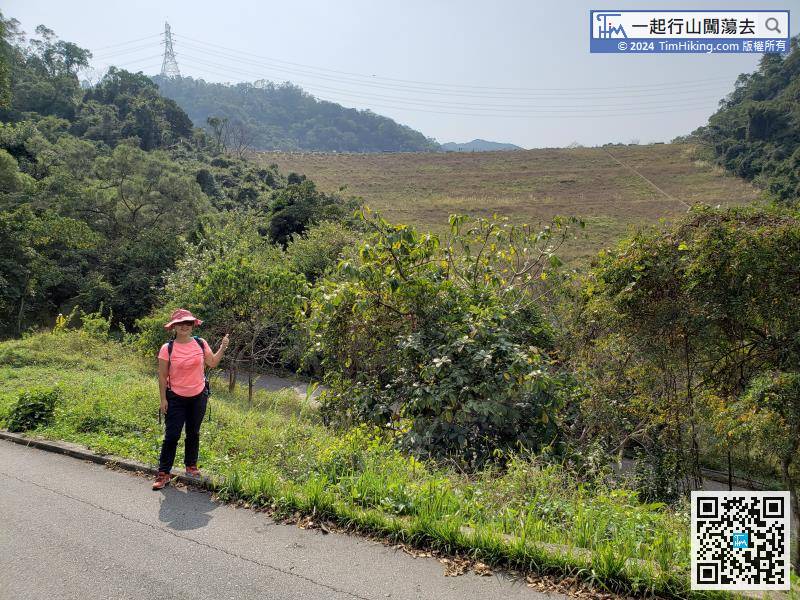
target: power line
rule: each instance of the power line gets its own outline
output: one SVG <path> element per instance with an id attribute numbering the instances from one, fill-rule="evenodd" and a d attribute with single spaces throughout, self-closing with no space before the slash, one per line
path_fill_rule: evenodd
<path id="1" fill-rule="evenodd" d="M 636 109 L 640 106 L 649 106 L 653 108 L 671 108 L 694 107 L 693 102 L 705 99 L 715 99 L 719 96 L 710 96 L 703 98 L 689 98 L 677 103 L 673 100 L 664 100 L 650 103 L 638 102 L 633 104 L 617 103 L 587 106 L 568 106 L 563 103 L 553 106 L 484 104 L 434 101 L 366 93 L 360 93 L 312 84 L 304 87 L 309 90 L 321 90 L 334 93 L 341 96 L 392 101 L 396 103 L 447 108 L 479 110 L 495 110 L 503 112 L 518 112 L 539 108 L 545 108 L 556 109 L 563 108 L 568 110 L 556 110 L 555 113 L 567 113 L 572 109 L 585 110 L 589 108 L 599 115 L 608 110 Z M 257 77 L 261 75 L 235 67 L 198 58 L 188 54 L 182 56 L 191 64 L 197 63 L 215 68 L 216 67 L 230 71 L 238 71 L 252 77 Z M 708 106 L 707 102 L 700 106 Z"/>
<path id="2" fill-rule="evenodd" d="M 158 54 L 139 58 L 133 57 L 122 62 L 104 62 L 103 64 L 109 66 L 124 67 L 125 65 L 134 64 L 140 62 L 157 58 L 162 58 L 162 54 Z"/>
<path id="3" fill-rule="evenodd" d="M 159 63 L 151 64 L 148 65 L 135 67 L 135 73 L 140 71 L 144 73 L 144 72 L 158 69 L 161 65 L 160 61 Z M 161 58 L 160 54 L 157 58 Z M 120 66 L 126 66 L 124 65 L 117 65 Z"/>
<path id="4" fill-rule="evenodd" d="M 127 45 L 148 39 L 154 38 L 156 37 L 160 37 L 161 33 L 155 34 L 141 38 L 136 39 L 118 43 L 96 48 L 91 51 L 94 52 L 103 50 Z"/>
<path id="5" fill-rule="evenodd" d="M 707 105 L 687 106 L 677 110 L 661 110 L 642 113 L 627 111 L 617 114 L 601 113 L 583 114 L 571 113 L 567 114 L 550 112 L 535 114 L 525 113 L 505 114 L 477 113 L 445 111 L 416 108 L 369 102 L 370 108 L 391 109 L 414 112 L 459 116 L 502 118 L 592 118 L 596 119 L 600 117 L 605 118 L 622 117 L 647 116 L 681 112 L 694 108 L 707 110 Z M 222 73 L 213 69 L 200 65 L 199 70 L 224 77 L 229 73 Z M 324 98 L 317 99 L 334 103 L 347 102 L 346 100 L 332 100 Z M 191 65 L 192 61 L 184 61 Z"/>
<path id="6" fill-rule="evenodd" d="M 391 78 L 329 69 L 267 57 L 192 38 L 181 34 L 175 34 L 176 37 L 216 48 L 222 49 L 239 54 L 248 55 L 268 61 L 331 73 L 363 78 L 370 80 L 383 80 L 401 83 L 419 84 L 427 86 L 462 89 L 484 89 L 494 91 L 507 90 L 516 92 L 521 91 L 531 91 L 535 92 L 548 91 L 567 92 L 589 90 L 608 90 L 657 88 L 668 89 L 688 85 L 702 84 L 715 81 L 720 82 L 730 82 L 730 78 L 725 77 L 656 84 L 639 84 L 623 86 L 571 88 L 531 88 L 469 85 L 441 83 Z"/>
<path id="7" fill-rule="evenodd" d="M 365 103 L 363 99 L 367 99 L 370 106 L 400 110 L 464 116 L 530 118 L 561 118 L 565 117 L 586 118 L 652 115 L 679 112 L 693 109 L 708 108 L 708 103 L 693 104 L 702 100 L 719 99 L 720 95 L 706 96 L 685 96 L 694 93 L 713 92 L 707 87 L 729 78 L 674 82 L 667 84 L 645 84 L 600 88 L 510 88 L 425 82 L 364 75 L 273 59 L 172 33 L 166 22 L 164 36 L 164 57 L 161 74 L 168 77 L 180 76 L 173 46 L 173 36 L 201 44 L 183 43 L 191 50 L 217 59 L 247 63 L 294 76 L 300 74 L 315 79 L 334 82 L 346 88 L 344 89 L 301 80 L 302 87 L 319 95 L 321 101 L 342 102 L 321 97 L 332 95 L 337 98 L 346 98 L 345 102 Z M 232 71 L 263 79 L 264 74 L 190 55 L 181 55 L 202 71 L 225 77 Z M 419 97 L 426 95 L 471 98 L 483 100 L 557 100 L 557 105 L 529 105 L 465 102 Z M 162 35 L 162 33 L 105 47 L 118 49 L 107 52 L 99 59 L 109 60 L 151 47 L 150 44 L 129 48 L 130 44 Z M 596 104 L 596 100 L 611 100 L 619 98 L 628 99 L 633 103 Z M 631 90 L 621 95 L 597 95 L 591 91 L 611 90 L 620 92 L 626 89 Z M 683 97 L 666 99 L 654 97 L 668 91 L 682 93 Z M 149 56 L 127 60 L 119 66 L 134 64 L 156 58 Z M 591 100 L 592 106 L 569 105 L 569 103 Z M 372 92 L 369 88 L 394 92 L 391 96 Z M 291 65 L 312 71 L 288 68 L 263 62 Z M 537 92 L 517 97 L 509 95 L 513 92 Z M 641 107 L 656 109 L 645 112 L 630 112 Z M 241 57 L 242 55 L 259 57 L 261 61 Z M 360 86 L 368 89 L 347 89 L 347 86 Z M 581 114 L 577 111 L 590 109 L 592 114 Z M 380 102 L 388 101 L 395 104 L 374 104 L 376 99 Z M 384 82 L 398 82 L 411 85 L 388 84 Z M 330 72 L 346 77 L 331 77 Z M 494 95 L 476 90 L 491 90 Z M 212 50 L 206 47 L 220 48 L 226 51 Z M 559 97 L 552 92 L 569 95 Z M 363 82 L 353 77 L 368 79 Z M 227 72 L 221 73 L 215 67 Z"/>
<path id="8" fill-rule="evenodd" d="M 145 44 L 147 45 L 136 46 L 131 48 L 114 51 L 100 53 L 100 55 L 95 55 L 93 52 L 93 58 L 96 59 L 103 60 L 109 58 L 120 56 L 143 50 L 153 50 L 153 44 Z"/>
<path id="9" fill-rule="evenodd" d="M 468 98 L 507 100 L 517 99 L 526 100 L 552 98 L 562 103 L 583 100 L 591 101 L 620 98 L 629 99 L 636 97 L 649 97 L 649 95 L 663 93 L 655 88 L 667 86 L 670 92 L 689 93 L 713 92 L 713 89 L 700 89 L 718 85 L 713 82 L 721 80 L 727 81 L 727 78 L 677 82 L 666 84 L 646 84 L 626 86 L 633 90 L 622 94 L 599 96 L 592 92 L 589 96 L 576 94 L 572 92 L 579 91 L 586 95 L 586 90 L 610 89 L 616 91 L 623 91 L 624 87 L 604 88 L 562 88 L 556 90 L 562 92 L 570 92 L 567 98 L 559 97 L 540 92 L 549 91 L 551 92 L 557 88 L 542 88 L 537 90 L 538 94 L 522 96 L 518 98 L 509 96 L 507 92 L 496 95 L 489 95 L 484 93 L 460 92 L 453 90 L 432 89 L 415 86 L 408 86 L 386 85 L 373 81 L 377 79 L 388 81 L 395 81 L 390 78 L 370 77 L 371 81 L 362 81 L 337 78 L 301 71 L 301 73 L 315 79 L 322 79 L 346 86 L 368 86 L 393 92 L 391 100 L 398 101 L 413 102 L 414 98 L 397 98 L 396 94 L 410 94 L 409 89 L 427 95 L 452 96 Z M 235 60 L 239 62 L 248 62 L 260 67 L 267 66 L 269 70 L 283 72 L 295 76 L 299 71 L 273 65 L 265 65 L 258 61 L 209 50 L 205 47 L 192 44 L 185 44 L 192 50 L 224 60 Z M 309 88 L 313 87 L 317 89 L 366 97 L 361 90 L 334 88 L 324 86 L 314 82 L 310 83 L 303 81 L 303 85 Z M 175 59 L 175 55 L 172 45 L 172 36 L 193 40 L 187 36 L 180 36 L 172 33 L 169 37 L 169 48 L 167 48 L 165 38 L 165 61 L 169 60 L 169 50 L 171 50 L 171 59 Z M 110 52 L 99 59 L 105 60 L 134 52 L 134 47 Z M 440 84 L 444 86 L 489 89 L 496 92 L 505 89 L 523 90 L 532 88 L 486 88 L 482 86 L 453 86 L 449 84 Z M 694 97 L 690 100 L 717 98 L 725 94 L 721 91 L 713 96 Z M 305 66 L 312 69 L 358 76 L 363 76 L 340 71 L 329 70 Z M 475 103 L 461 103 L 450 101 L 446 104 L 475 107 Z M 225 48 L 216 44 L 194 40 L 203 45 Z M 254 56 L 259 56 L 250 53 L 229 49 L 225 49 L 231 52 Z M 218 63 L 210 63 L 224 69 L 231 69 L 232 67 Z M 264 60 L 299 65 L 299 63 L 292 63 L 265 58 Z M 664 100 L 659 99 L 647 105 L 663 104 Z M 679 89 L 680 86 L 691 86 L 695 89 Z M 388 98 L 373 93 L 374 98 Z M 139 40 L 128 42 L 122 42 L 119 46 L 132 43 Z M 512 104 L 507 108 L 518 108 Z M 195 58 L 201 62 L 207 59 Z M 431 100 L 426 102 L 434 103 L 439 101 Z M 177 70 L 177 60 L 173 66 Z M 142 49 L 148 46 L 141 46 L 136 49 Z M 499 105 L 488 105 L 493 108 Z M 638 101 L 640 105 L 646 103 Z M 263 72 L 258 75 L 263 77 Z"/>
<path id="10" fill-rule="evenodd" d="M 334 82 L 341 85 L 372 87 L 390 91 L 394 93 L 417 93 L 421 92 L 426 95 L 472 98 L 512 100 L 516 99 L 523 100 L 542 98 L 549 98 L 562 100 L 563 95 L 539 94 L 513 97 L 506 94 L 500 95 L 491 95 L 480 93 L 470 93 L 434 90 L 430 90 L 423 88 L 407 88 L 371 82 L 360 82 L 326 76 L 299 72 L 304 75 L 307 75 L 313 79 L 320 79 Z M 216 59 L 234 60 L 238 63 L 245 62 L 274 71 L 286 73 L 294 77 L 298 72 L 281 67 L 214 51 L 191 44 L 184 44 L 183 48 L 209 55 Z M 589 100 L 622 98 L 647 97 L 656 94 L 662 94 L 667 90 L 636 91 L 619 94 L 599 96 L 595 94 L 585 95 L 571 94 L 567 97 L 571 100 L 584 99 Z M 671 92 L 685 93 L 696 92 L 711 92 L 713 89 L 701 89 L 710 85 L 714 88 L 721 89 L 718 84 L 705 84 L 694 89 L 676 90 L 670 88 Z M 725 89 L 730 89 L 726 84 Z M 721 90 L 718 95 L 722 95 Z"/>

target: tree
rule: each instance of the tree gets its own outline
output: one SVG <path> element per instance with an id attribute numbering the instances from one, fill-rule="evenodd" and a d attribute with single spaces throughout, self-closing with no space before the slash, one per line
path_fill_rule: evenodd
<path id="1" fill-rule="evenodd" d="M 317 190 L 315 184 L 306 178 L 293 183 L 290 174 L 290 184 L 272 192 L 269 208 L 271 215 L 269 227 L 269 236 L 272 241 L 285 247 L 293 235 L 303 233 L 310 225 L 326 221 L 346 221 L 359 205 L 359 201 L 352 198 L 346 200 L 334 194 L 326 194 Z"/>
<path id="2" fill-rule="evenodd" d="M 213 141 L 216 149 L 220 152 L 226 152 L 227 132 L 229 124 L 228 118 L 222 118 L 213 116 L 209 116 L 206 120 L 207 125 L 211 128 Z"/>
<path id="3" fill-rule="evenodd" d="M 295 314 L 300 302 L 308 293 L 308 284 L 303 276 L 288 269 L 283 259 L 283 253 L 261 237 L 257 231 L 257 218 L 247 215 L 231 213 L 209 217 L 205 222 L 197 244 L 190 247 L 167 278 L 164 295 L 169 307 L 186 306 L 203 315 L 205 331 L 218 340 L 228 332 L 231 341 L 226 360 L 230 370 L 229 386 L 234 387 L 238 370 L 245 368 L 250 372 L 280 365 L 285 366 L 297 361 L 297 331 Z M 154 345 L 161 342 L 159 336 L 149 333 L 145 337 L 152 342 L 147 350 L 154 350 Z M 141 325 L 149 330 L 151 326 L 157 330 L 160 322 L 157 318 L 154 322 L 142 321 Z"/>
<path id="4" fill-rule="evenodd" d="M 786 56 L 769 53 L 762 55 L 757 72 L 739 75 L 732 92 L 720 102 L 720 108 L 709 119 L 707 125 L 693 132 L 692 138 L 701 142 L 705 149 L 720 165 L 739 176 L 752 181 L 767 191 L 769 197 L 788 204 L 795 204 L 800 196 L 800 180 L 793 157 L 800 148 L 800 123 L 796 100 L 800 76 L 800 35 L 790 39 L 790 53 Z"/>
<path id="5" fill-rule="evenodd" d="M 190 77 L 172 78 L 157 76 L 153 78 L 163 95 L 176 101 L 185 109 L 194 123 L 202 124 L 219 143 L 223 140 L 218 128 L 226 118 L 230 124 L 239 123 L 248 141 L 248 146 L 258 149 L 293 150 L 303 149 L 333 151 L 432 151 L 440 149 L 438 143 L 407 127 L 367 110 L 363 111 L 345 108 L 332 102 L 321 101 L 291 83 L 277 84 L 264 81 L 231 85 L 208 82 Z"/>
<path id="6" fill-rule="evenodd" d="M 38 217 L 29 207 L 22 207 L 10 212 L 0 212 L 0 289 L 0 331 L 19 335 L 32 317 L 37 320 L 59 306 L 64 287 L 72 287 L 85 276 L 84 266 L 80 258 L 82 252 L 93 250 L 99 242 L 98 237 L 79 221 L 60 217 L 49 211 Z"/>
<path id="7" fill-rule="evenodd" d="M 752 451 L 766 460 L 779 463 L 781 478 L 786 489 L 790 491 L 790 502 L 793 507 L 795 523 L 800 521 L 800 372 L 784 372 L 776 371 L 765 373 L 755 377 L 750 383 L 747 391 L 731 408 L 729 418 L 734 423 L 744 423 L 743 429 Z M 800 540 L 795 539 L 795 546 L 790 556 L 795 570 L 800 573 Z"/>
<path id="8" fill-rule="evenodd" d="M 642 232 L 601 258 L 584 285 L 585 311 L 576 330 L 584 332 L 583 343 L 573 357 L 573 363 L 590 390 L 582 412 L 596 435 L 610 436 L 609 448 L 622 448 L 634 441 L 654 455 L 668 451 L 673 453 L 674 481 L 682 477 L 688 464 L 697 468 L 701 451 L 721 450 L 727 454 L 730 471 L 734 454 L 748 451 L 729 436 L 719 436 L 697 417 L 701 408 L 713 414 L 737 402 L 754 376 L 770 370 L 793 371 L 800 369 L 800 290 L 797 286 L 800 257 L 800 220 L 793 210 L 756 207 L 721 209 L 696 207 L 673 227 Z"/>
<path id="9" fill-rule="evenodd" d="M 53 31 L 43 26 L 38 26 L 35 32 L 41 37 L 31 39 L 27 47 L 20 48 L 13 52 L 12 89 L 12 114 L 16 119 L 22 113 L 31 111 L 44 115 L 52 115 L 68 119 L 73 117 L 82 94 L 76 73 L 78 69 L 88 65 L 89 52 L 72 43 L 57 40 Z"/>
<path id="10" fill-rule="evenodd" d="M 190 139 L 192 135 L 192 122 L 183 110 L 173 101 L 160 95 L 157 87 L 150 78 L 140 72 L 135 74 L 112 66 L 100 83 L 86 92 L 84 102 L 88 104 L 93 101 L 102 105 L 113 106 L 116 110 L 116 116 L 119 122 L 119 137 L 136 137 L 140 146 L 144 151 L 171 146 L 183 139 Z"/>
<path id="11" fill-rule="evenodd" d="M 226 145 L 234 155 L 241 159 L 245 158 L 247 154 L 251 152 L 253 148 L 252 143 L 254 139 L 254 131 L 250 128 L 238 120 L 229 126 L 227 133 L 228 139 Z"/>
<path id="12" fill-rule="evenodd" d="M 11 69 L 11 62 L 13 54 L 13 50 L 9 41 L 14 25 L 14 21 L 6 21 L 0 10 L 0 110 L 9 109 L 12 97 L 10 81 Z"/>
<path id="13" fill-rule="evenodd" d="M 558 380 L 550 370 L 551 333 L 538 308 L 542 282 L 556 262 L 551 254 L 564 233 L 559 225 L 540 231 L 511 226 L 507 221 L 467 221 L 465 217 L 451 216 L 451 233 L 442 244 L 438 236 L 420 234 L 407 225 L 394 225 L 361 213 L 371 234 L 360 246 L 358 260 L 342 262 L 336 275 L 317 283 L 307 309 L 311 354 L 319 354 L 330 391 L 322 404 L 327 418 L 339 423 L 367 421 L 396 432 L 402 444 L 423 455 L 454 457 L 464 466 L 476 467 L 491 459 L 494 451 L 523 447 L 534 451 L 557 440 Z"/>

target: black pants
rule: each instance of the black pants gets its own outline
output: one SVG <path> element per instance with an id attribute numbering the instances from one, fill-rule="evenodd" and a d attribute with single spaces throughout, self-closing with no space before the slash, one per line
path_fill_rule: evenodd
<path id="1" fill-rule="evenodd" d="M 178 395 L 168 389 L 166 395 L 168 406 L 165 421 L 165 435 L 161 450 L 159 462 L 159 471 L 170 473 L 173 466 L 178 442 L 185 424 L 186 435 L 185 444 L 185 456 L 184 465 L 189 466 L 197 465 L 199 449 L 199 437 L 200 427 L 206 411 L 208 397 L 205 390 L 196 396 L 186 397 Z"/>

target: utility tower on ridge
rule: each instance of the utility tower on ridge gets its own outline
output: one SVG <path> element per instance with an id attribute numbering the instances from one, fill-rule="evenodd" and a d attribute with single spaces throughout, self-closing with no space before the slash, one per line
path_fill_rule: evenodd
<path id="1" fill-rule="evenodd" d="M 169 24 L 165 22 L 164 43 L 164 56 L 161 71 L 161 76 L 168 77 L 180 77 L 180 73 L 173 48 L 171 30 Z"/>

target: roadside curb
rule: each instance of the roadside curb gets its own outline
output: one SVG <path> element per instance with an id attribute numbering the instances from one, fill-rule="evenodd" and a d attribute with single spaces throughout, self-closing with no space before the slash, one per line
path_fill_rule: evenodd
<path id="1" fill-rule="evenodd" d="M 0 429 L 0 438 L 15 443 L 69 456 L 78 459 L 91 461 L 98 464 L 115 467 L 134 472 L 143 472 L 156 476 L 157 468 L 131 460 L 111 455 L 104 455 L 95 453 L 82 446 L 70 442 L 56 441 L 30 437 Z M 198 477 L 175 473 L 172 481 L 178 481 L 185 484 L 208 489 L 212 489 L 212 482 L 210 478 L 205 476 Z"/>

